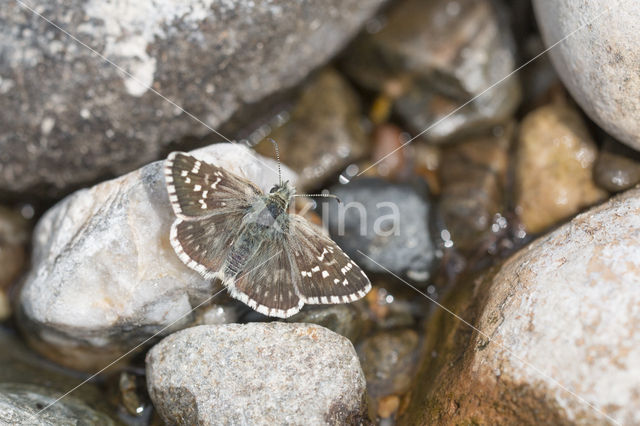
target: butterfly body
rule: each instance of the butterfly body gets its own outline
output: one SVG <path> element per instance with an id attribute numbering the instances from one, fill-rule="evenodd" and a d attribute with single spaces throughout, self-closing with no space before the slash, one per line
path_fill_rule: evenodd
<path id="1" fill-rule="evenodd" d="M 179 258 L 188 266 L 208 278 L 219 278 L 233 297 L 266 315 L 286 318 L 298 312 L 304 304 L 348 303 L 363 297 L 371 288 L 369 280 L 356 264 L 331 240 L 301 217 L 287 211 L 295 189 L 287 182 L 275 185 L 267 195 L 248 180 L 185 153 L 175 152 L 170 154 L 165 163 L 165 177 L 170 202 L 177 217 L 171 228 L 170 242 Z"/>
<path id="2" fill-rule="evenodd" d="M 269 194 L 258 196 L 251 200 L 247 211 L 242 220 L 239 234 L 229 253 L 224 267 L 226 276 L 236 276 L 243 268 L 246 262 L 260 250 L 263 239 L 269 242 L 286 238 L 289 227 L 289 217 L 287 211 L 293 190 L 286 181 L 283 185 L 276 185 Z"/>

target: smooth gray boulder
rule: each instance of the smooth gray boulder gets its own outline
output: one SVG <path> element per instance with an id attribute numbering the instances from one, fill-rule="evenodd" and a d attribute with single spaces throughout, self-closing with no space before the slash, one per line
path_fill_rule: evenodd
<path id="1" fill-rule="evenodd" d="M 135 1 L 61 0 L 54 3 L 44 0 L 28 0 L 27 5 L 129 73 L 124 74 L 15 1 L 1 2 L 0 14 L 0 110 L 0 190 L 36 193 L 54 197 L 82 184 L 95 181 L 102 177 L 122 174 L 160 157 L 169 143 L 185 136 L 202 136 L 212 133 L 209 129 L 176 107 L 181 106 L 214 130 L 235 114 L 241 116 L 244 107 L 292 87 L 341 49 L 384 0 L 306 0 L 294 2 L 274 2 L 267 0 L 216 1 L 212 0 L 141 0 Z M 171 102 L 148 90 L 148 85 Z"/>
<path id="2" fill-rule="evenodd" d="M 640 72 L 640 4 L 635 1 L 624 1 L 610 2 L 603 0 L 585 2 L 572 0 L 533 0 L 535 13 L 545 44 L 549 47 L 570 34 L 568 38 L 555 46 L 549 52 L 554 66 L 560 77 L 575 99 L 589 116 L 600 126 L 617 139 L 640 151 Z"/>
<path id="3" fill-rule="evenodd" d="M 169 229 L 175 217 L 168 199 L 161 162 L 155 162 L 124 176 L 74 193 L 55 205 L 41 218 L 34 231 L 32 263 L 19 296 L 19 323 L 31 345 L 44 355 L 72 368 L 92 370 L 108 363 L 151 335 L 169 326 L 165 333 L 182 328 L 194 320 L 208 322 L 190 313 L 193 308 L 207 299 L 217 287 L 184 265 L 176 255 L 169 242 Z M 244 146 L 236 144 L 217 144 L 192 152 L 200 158 L 224 167 L 255 182 L 266 192 L 278 180 L 275 161 L 260 156 Z M 295 176 L 284 167 L 284 177 L 295 182 Z M 212 303 L 223 300 L 225 295 L 219 295 Z"/>
<path id="4" fill-rule="evenodd" d="M 349 340 L 325 328 L 312 324 L 272 322 L 191 327 L 168 336 L 150 350 L 146 357 L 148 389 L 154 405 L 165 422 L 169 424 L 300 425 L 332 425 L 357 424 L 365 418 L 365 379 L 355 351 Z"/>

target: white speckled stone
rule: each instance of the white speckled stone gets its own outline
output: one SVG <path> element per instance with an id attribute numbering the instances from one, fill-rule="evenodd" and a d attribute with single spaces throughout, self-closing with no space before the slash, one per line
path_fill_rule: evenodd
<path id="1" fill-rule="evenodd" d="M 640 424 L 640 190 L 634 189 L 577 217 L 557 230 L 536 241 L 505 263 L 493 280 L 488 301 L 477 327 L 497 342 L 509 348 L 510 353 L 492 342 L 477 354 L 471 370 L 485 372 L 496 380 L 527 385 L 542 390 L 543 394 L 564 410 L 568 420 L 586 423 L 606 423 L 605 418 L 555 384 L 521 363 L 518 358 L 530 363 L 623 424 Z"/>
<path id="2" fill-rule="evenodd" d="M 575 30 L 581 29 L 550 51 L 552 61 L 562 80 L 576 100 L 590 117 L 614 137 L 640 151 L 640 70 L 640 2 L 619 0 L 533 0 L 537 21 L 546 44 L 549 47 Z"/>
<path id="3" fill-rule="evenodd" d="M 156 162 L 121 177 L 72 194 L 50 209 L 39 222 L 34 232 L 32 264 L 19 297 L 19 319 L 29 341 L 36 349 L 60 363 L 79 369 L 92 369 L 111 361 L 147 337 L 176 321 L 173 330 L 185 327 L 192 319 L 191 309 L 211 295 L 212 283 L 185 266 L 177 257 L 169 243 L 169 228 L 175 217 L 169 203 L 162 170 L 162 162 Z M 261 157 L 240 144 L 216 144 L 193 152 L 196 156 L 244 176 L 257 183 L 266 192 L 277 180 L 277 167 L 273 160 Z M 295 182 L 295 176 L 285 167 L 285 177 Z"/>
<path id="4" fill-rule="evenodd" d="M 262 108 L 272 107 L 272 101 L 301 81 L 313 70 L 339 52 L 365 21 L 371 17 L 384 0 L 310 0 L 288 1 L 260 0 L 56 0 L 28 0 L 24 2 L 2 1 L 0 9 L 0 109 L 0 189 L 21 194 L 27 192 L 57 197 L 80 185 L 95 181 L 106 175 L 118 176 L 156 159 L 169 144 L 189 136 L 204 137 L 231 119 L 256 124 L 256 103 L 263 102 Z M 41 18 L 48 19 L 96 51 L 90 51 Z M 117 65 L 118 69 L 96 56 L 96 52 Z M 27 8 L 33 8 L 40 17 Z"/>
<path id="5" fill-rule="evenodd" d="M 167 424 L 286 425 L 358 424 L 365 412 L 365 380 L 355 351 L 349 340 L 323 327 L 309 324 L 272 322 L 268 323 L 231 324 L 219 326 L 199 326 L 180 331 L 169 336 L 151 349 L 146 358 L 148 387 L 153 403 Z"/>

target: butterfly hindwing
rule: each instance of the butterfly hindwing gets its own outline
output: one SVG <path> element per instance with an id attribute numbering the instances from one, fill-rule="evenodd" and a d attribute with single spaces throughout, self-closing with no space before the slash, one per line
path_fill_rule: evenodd
<path id="1" fill-rule="evenodd" d="M 292 280 L 294 267 L 284 244 L 284 239 L 263 241 L 257 253 L 252 256 L 235 278 L 228 278 L 225 283 L 230 292 L 231 296 L 243 302 L 255 310 L 265 315 L 277 317 L 286 318 L 298 312 L 302 307 L 304 303 L 299 296 Z"/>
<path id="2" fill-rule="evenodd" d="M 370 281 L 366 275 L 333 240 L 326 236 L 303 218 L 297 215 L 291 215 L 289 242 L 294 256 L 297 272 L 296 287 L 304 303 L 311 304 L 324 304 L 347 303 L 355 301 L 365 296 L 371 289 Z"/>
<path id="3" fill-rule="evenodd" d="M 229 172 L 222 168 L 200 160 L 188 154 L 180 152 L 172 152 L 166 159 L 164 169 L 169 199 L 176 216 L 188 220 L 207 216 L 218 210 L 233 211 L 247 205 L 252 198 L 262 194 L 259 188 L 249 181 Z"/>

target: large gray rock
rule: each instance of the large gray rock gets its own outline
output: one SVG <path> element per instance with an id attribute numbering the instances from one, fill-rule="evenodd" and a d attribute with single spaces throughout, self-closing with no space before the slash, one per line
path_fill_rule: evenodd
<path id="1" fill-rule="evenodd" d="M 404 424 L 577 424 L 612 424 L 611 418 L 621 424 L 640 424 L 640 284 L 640 189 L 633 189 L 575 218 L 570 222 L 527 246 L 482 280 L 469 280 L 468 285 L 459 287 L 454 297 L 443 303 L 475 326 L 479 333 L 443 310 L 428 323 L 424 363 Z"/>
<path id="2" fill-rule="evenodd" d="M 42 0 L 31 0 L 27 4 L 129 73 L 125 75 L 14 1 L 3 2 L 0 9 L 0 110 L 0 189 L 12 191 L 37 191 L 51 196 L 109 174 L 122 174 L 159 157 L 169 142 L 187 135 L 205 135 L 211 131 L 146 87 L 150 87 L 215 129 L 245 105 L 292 86 L 339 50 L 384 0 L 274 2 L 266 0 L 219 1 L 209 0 L 149 0 L 135 1 L 65 0 L 52 3 Z"/>
<path id="3" fill-rule="evenodd" d="M 168 332 L 184 327 L 194 319 L 191 309 L 212 295 L 212 283 L 187 267 L 179 260 L 169 242 L 169 228 L 175 217 L 169 204 L 161 162 L 155 162 L 127 175 L 72 194 L 53 207 L 41 218 L 34 232 L 32 263 L 19 297 L 20 324 L 33 347 L 56 361 L 76 369 L 92 369 L 109 362 L 144 339 L 170 325 Z M 248 178 L 267 191 L 277 180 L 277 169 L 274 161 L 257 155 L 247 148 L 236 144 L 219 144 L 194 151 L 194 155 Z M 295 182 L 295 176 L 285 167 L 285 178 Z"/>
<path id="4" fill-rule="evenodd" d="M 536 17 L 546 45 L 550 46 L 570 34 L 568 38 L 549 51 L 552 61 L 562 80 L 578 103 L 592 119 L 618 140 L 640 150 L 640 75 L 638 71 L 640 64 L 640 3 L 633 1 L 610 2 L 603 0 L 585 2 L 572 0 L 534 0 Z"/>
<path id="5" fill-rule="evenodd" d="M 148 389 L 153 402 L 161 416 L 168 424 L 188 424 L 285 425 L 358 424 L 365 414 L 365 380 L 354 348 L 347 339 L 319 326 L 307 324 L 291 324 L 275 322 L 193 327 L 170 335 L 150 350 L 146 357 Z"/>

